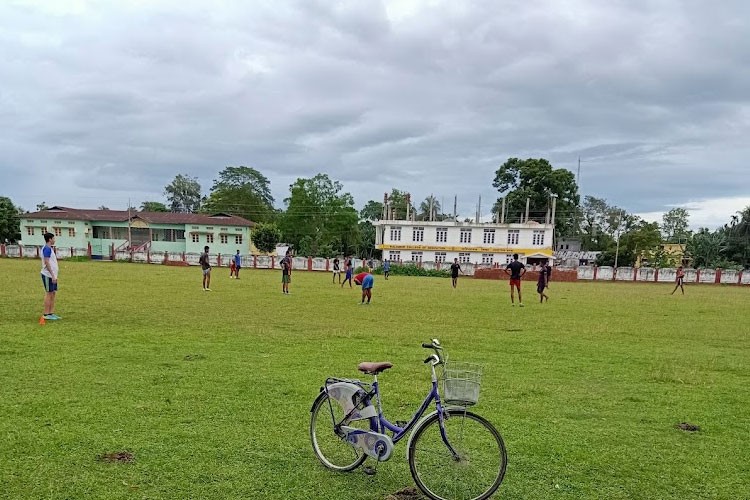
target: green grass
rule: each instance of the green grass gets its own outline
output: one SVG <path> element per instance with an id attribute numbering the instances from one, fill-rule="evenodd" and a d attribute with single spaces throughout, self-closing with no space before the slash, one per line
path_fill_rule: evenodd
<path id="1" fill-rule="evenodd" d="M 551 283 L 551 302 L 539 306 L 529 282 L 525 309 L 510 308 L 506 283 L 461 278 L 455 291 L 448 279 L 393 276 L 388 282 L 377 276 L 372 306 L 358 307 L 359 292 L 330 285 L 330 275 L 296 272 L 289 297 L 280 293 L 280 272 L 243 270 L 241 281 L 229 280 L 227 270 L 215 270 L 211 293 L 201 292 L 199 269 L 151 265 L 62 262 L 57 312 L 63 321 L 37 325 L 43 296 L 38 261 L 1 259 L 0 316 L 0 488 L 3 498 L 285 498 L 380 499 L 411 484 L 403 441 L 375 476 L 329 473 L 314 457 L 308 439 L 309 408 L 326 376 L 357 377 L 356 366 L 362 360 L 389 360 L 395 367 L 380 377 L 386 413 L 392 420 L 409 418 L 430 383 L 420 342 L 438 336 L 452 358 L 485 364 L 482 393 L 476 411 L 491 420 L 505 437 L 510 464 L 498 497 L 519 499 L 750 498 L 747 466 L 750 462 L 750 339 L 748 332 L 750 290 L 737 287 L 689 286 L 686 296 L 670 296 L 671 285 L 611 283 Z M 96 458 L 116 450 L 134 453 L 134 463 L 110 464 Z M 684 420 L 701 426 L 700 432 L 690 434 L 674 427 Z"/>

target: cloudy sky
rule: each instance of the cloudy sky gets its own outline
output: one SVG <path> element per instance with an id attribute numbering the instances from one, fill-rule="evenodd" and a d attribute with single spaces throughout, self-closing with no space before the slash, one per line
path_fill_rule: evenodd
<path id="1" fill-rule="evenodd" d="M 417 201 L 432 193 L 449 207 L 457 194 L 460 214 L 473 215 L 480 194 L 485 214 L 498 194 L 491 185 L 495 170 L 509 157 L 545 157 L 556 167 L 576 171 L 581 157 L 580 192 L 601 197 L 630 211 L 654 217 L 675 205 L 691 209 L 693 225 L 718 226 L 750 202 L 750 1 L 582 0 L 516 1 L 368 0 L 230 1 L 150 0 L 105 2 L 79 0 L 3 1 L 0 7 L 0 192 L 28 210 L 41 201 L 65 206 L 122 208 L 146 200 L 163 201 L 163 189 L 178 172 L 198 177 L 206 193 L 218 172 L 227 165 L 251 165 L 269 177 L 279 207 L 294 179 L 324 172 L 341 181 L 360 206 L 394 187 L 411 192 Z"/>

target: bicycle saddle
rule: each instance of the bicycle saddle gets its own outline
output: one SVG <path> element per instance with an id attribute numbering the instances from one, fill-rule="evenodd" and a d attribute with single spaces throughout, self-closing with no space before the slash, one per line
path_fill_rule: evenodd
<path id="1" fill-rule="evenodd" d="M 393 366 L 391 362 L 363 362 L 358 365 L 358 369 L 363 372 L 367 374 L 375 375 L 384 371 L 389 368 Z"/>

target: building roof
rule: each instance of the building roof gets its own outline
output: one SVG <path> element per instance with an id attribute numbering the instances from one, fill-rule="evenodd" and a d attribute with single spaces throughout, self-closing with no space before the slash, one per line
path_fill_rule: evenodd
<path id="1" fill-rule="evenodd" d="M 81 209 L 55 206 L 46 210 L 31 213 L 23 214 L 22 218 L 58 219 L 63 220 L 78 220 L 100 222 L 127 222 L 129 214 L 133 218 L 138 218 L 148 223 L 165 224 L 211 224 L 218 225 L 252 227 L 255 223 L 244 218 L 224 213 L 207 214 L 161 212 L 144 212 L 133 210 L 99 210 Z"/>

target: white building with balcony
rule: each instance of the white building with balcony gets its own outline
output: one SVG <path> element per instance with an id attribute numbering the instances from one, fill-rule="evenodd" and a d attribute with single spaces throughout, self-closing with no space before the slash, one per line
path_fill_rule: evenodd
<path id="1" fill-rule="evenodd" d="M 452 262 L 456 258 L 462 263 L 484 265 L 504 265 L 512 260 L 512 255 L 517 252 L 521 261 L 528 264 L 534 264 L 553 259 L 553 241 L 554 225 L 531 221 L 524 223 L 486 223 L 443 221 L 380 220 L 376 222 L 376 248 L 383 250 L 383 259 L 406 262 Z"/>

